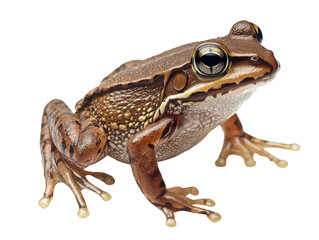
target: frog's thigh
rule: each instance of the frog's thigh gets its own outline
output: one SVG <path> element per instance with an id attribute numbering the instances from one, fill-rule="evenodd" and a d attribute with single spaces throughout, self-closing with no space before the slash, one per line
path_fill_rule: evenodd
<path id="1" fill-rule="evenodd" d="M 95 119 L 90 116 L 89 112 L 83 112 L 80 114 L 73 114 L 69 108 L 60 100 L 53 100 L 45 108 L 42 120 L 41 137 L 40 141 L 44 171 L 46 185 L 43 198 L 39 201 L 39 205 L 43 208 L 48 207 L 53 195 L 55 185 L 60 182 L 63 182 L 70 187 L 75 196 L 79 206 L 78 216 L 86 218 L 89 214 L 86 204 L 82 195 L 81 190 L 85 188 L 94 192 L 101 196 L 103 200 L 108 200 L 111 198 L 109 194 L 101 190 L 92 184 L 87 180 L 86 176 L 90 175 L 99 179 L 109 185 L 114 183 L 113 177 L 107 174 L 98 172 L 90 172 L 83 170 L 83 168 L 103 158 L 106 153 L 106 138 L 104 133 L 100 128 Z"/>
<path id="2" fill-rule="evenodd" d="M 79 114 L 73 114 L 72 112 L 65 103 L 59 100 L 53 100 L 46 106 L 44 114 L 48 117 L 48 122 L 51 135 L 54 144 L 61 154 L 80 167 L 86 167 L 96 162 L 104 157 L 106 153 L 107 142 L 105 133 L 98 123 L 95 118 L 90 115 L 89 111 L 83 111 Z"/>

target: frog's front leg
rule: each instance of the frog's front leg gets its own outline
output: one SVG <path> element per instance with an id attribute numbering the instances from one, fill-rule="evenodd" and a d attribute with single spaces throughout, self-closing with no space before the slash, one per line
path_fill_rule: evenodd
<path id="1" fill-rule="evenodd" d="M 183 118 L 178 116 L 166 117 L 150 125 L 130 139 L 127 145 L 127 149 L 133 173 L 136 181 L 146 198 L 163 212 L 167 218 L 166 222 L 168 226 L 175 226 L 176 224 L 174 217 L 174 213 L 178 211 L 188 211 L 207 215 L 211 221 L 216 222 L 220 219 L 220 214 L 201 208 L 193 206 L 195 204 L 210 206 L 214 206 L 216 204 L 210 199 L 201 199 L 193 200 L 186 197 L 187 194 L 198 195 L 198 190 L 194 187 L 183 188 L 177 187 L 166 189 L 166 185 L 158 168 L 155 152 L 157 146 L 168 140 L 177 133 L 182 126 Z"/>
<path id="2" fill-rule="evenodd" d="M 244 132 L 242 125 L 237 115 L 235 114 L 224 123 L 221 126 L 225 134 L 224 143 L 222 150 L 219 157 L 215 162 L 216 166 L 222 167 L 226 165 L 226 160 L 229 155 L 239 155 L 244 159 L 246 166 L 251 167 L 256 165 L 255 159 L 254 161 L 253 156 L 256 153 L 262 156 L 267 157 L 270 161 L 274 162 L 277 166 L 282 168 L 287 167 L 288 163 L 284 160 L 280 160 L 268 152 L 263 149 L 269 147 L 286 149 L 296 151 L 300 148 L 298 144 L 287 144 L 271 142 L 264 140 L 259 139 L 252 136 Z"/>
<path id="3" fill-rule="evenodd" d="M 45 108 L 42 119 L 41 136 L 40 142 L 46 187 L 43 198 L 39 201 L 39 205 L 44 208 L 48 207 L 53 195 L 54 188 L 57 183 L 63 182 L 69 186 L 75 196 L 79 206 L 78 216 L 83 217 L 87 217 L 89 213 L 84 199 L 80 191 L 85 188 L 95 192 L 101 196 L 105 200 L 109 200 L 111 196 L 107 193 L 102 191 L 87 180 L 86 176 L 90 175 L 103 181 L 107 184 L 114 184 L 114 178 L 108 174 L 97 172 L 89 172 L 84 170 L 84 168 L 102 159 L 106 154 L 107 146 L 105 133 L 100 127 L 97 121 L 92 117 L 87 110 L 77 114 L 73 114 L 69 108 L 60 100 L 52 100 Z"/>

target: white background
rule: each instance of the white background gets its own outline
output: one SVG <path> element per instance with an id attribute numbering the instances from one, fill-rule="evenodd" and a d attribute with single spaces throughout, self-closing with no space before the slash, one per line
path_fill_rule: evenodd
<path id="1" fill-rule="evenodd" d="M 0 42 L 1 116 L 0 120 L 1 148 L 0 199 L 1 239 L 39 238 L 46 239 L 210 239 L 318 239 L 319 209 L 318 185 L 319 181 L 318 132 L 318 101 L 319 97 L 318 56 L 318 8 L 313 1 L 184 1 L 13 1 L 0 1 Z M 136 184 L 129 165 L 118 162 L 109 157 L 88 169 L 110 173 L 116 180 L 115 185 L 107 186 L 93 179 L 90 180 L 112 195 L 111 201 L 105 203 L 94 193 L 83 191 L 90 213 L 88 219 L 79 219 L 76 214 L 78 207 L 71 191 L 63 183 L 57 186 L 50 207 L 44 211 L 36 204 L 44 192 L 44 182 L 39 145 L 40 126 L 43 107 L 54 98 L 61 99 L 71 107 L 108 74 L 122 63 L 135 59 L 143 59 L 183 44 L 226 35 L 234 23 L 244 18 L 257 24 L 263 30 L 265 47 L 273 50 L 282 67 L 275 80 L 259 89 L 241 108 L 238 113 L 246 131 L 254 136 L 275 141 L 300 143 L 301 147 L 299 152 L 271 149 L 271 153 L 289 162 L 287 169 L 281 169 L 263 157 L 256 156 L 257 167 L 247 168 L 240 157 L 231 156 L 225 168 L 216 168 L 214 162 L 219 155 L 224 135 L 219 127 L 197 146 L 182 155 L 159 164 L 168 187 L 179 186 L 197 186 L 200 191 L 199 197 L 210 197 L 217 203 L 213 209 L 223 215 L 220 222 L 212 223 L 205 216 L 182 212 L 176 214 L 177 228 L 166 228 L 164 214 L 150 204 L 143 195 Z"/>

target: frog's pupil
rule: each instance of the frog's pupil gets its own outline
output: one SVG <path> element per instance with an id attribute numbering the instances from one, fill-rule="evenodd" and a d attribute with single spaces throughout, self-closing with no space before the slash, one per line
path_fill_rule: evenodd
<path id="1" fill-rule="evenodd" d="M 226 71 L 228 66 L 227 67 L 228 59 L 226 53 L 218 46 L 207 44 L 198 49 L 193 56 L 192 61 L 193 69 L 196 73 L 202 77 L 206 77 L 209 78 L 214 77 Z"/>
<path id="2" fill-rule="evenodd" d="M 200 60 L 202 62 L 206 65 L 210 67 L 213 67 L 220 63 L 222 60 L 220 56 L 214 53 L 207 53 L 201 57 Z"/>

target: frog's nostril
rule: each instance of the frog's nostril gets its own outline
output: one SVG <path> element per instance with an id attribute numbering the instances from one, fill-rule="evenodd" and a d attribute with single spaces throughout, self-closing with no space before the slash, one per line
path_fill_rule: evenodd
<path id="1" fill-rule="evenodd" d="M 251 55 L 250 60 L 253 62 L 257 62 L 259 59 L 260 58 L 256 55 L 252 56 Z"/>

